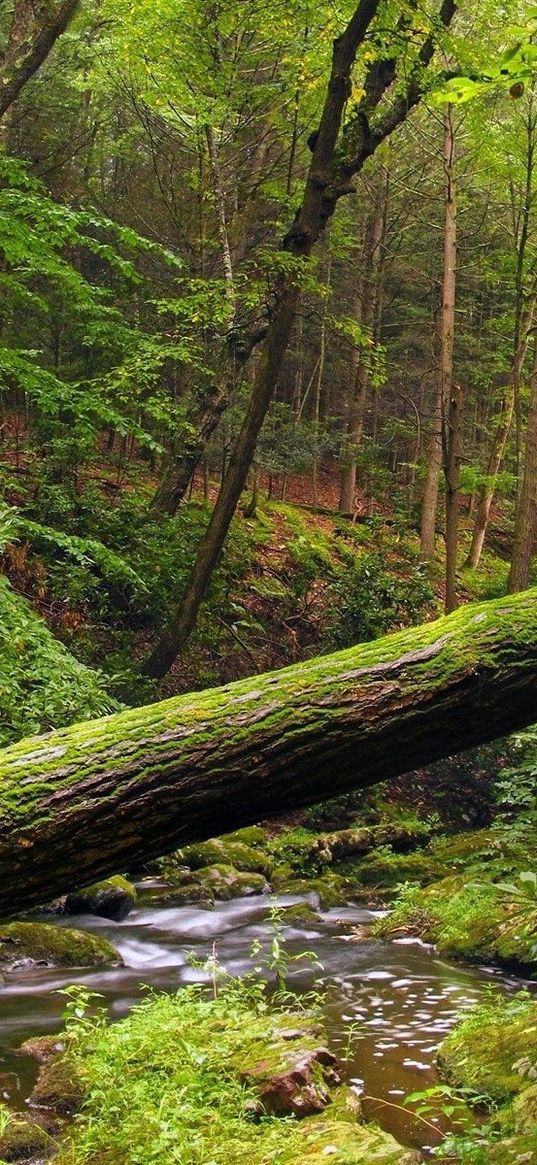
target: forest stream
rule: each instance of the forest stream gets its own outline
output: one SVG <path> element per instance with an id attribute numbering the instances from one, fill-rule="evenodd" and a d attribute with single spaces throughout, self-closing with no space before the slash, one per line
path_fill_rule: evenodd
<path id="1" fill-rule="evenodd" d="M 401 1104 L 407 1094 L 435 1084 L 435 1049 L 461 1013 L 486 995 L 492 984 L 508 992 L 518 989 L 522 982 L 489 968 L 457 966 L 438 958 L 430 947 L 409 939 L 390 942 L 367 938 L 367 927 L 375 915 L 356 906 L 326 911 L 304 926 L 284 927 L 288 955 L 312 951 L 323 969 L 306 960 L 290 964 L 289 981 L 294 990 L 326 989 L 324 1019 L 333 1049 L 345 1066 L 346 1078 L 364 1098 L 364 1112 L 405 1145 L 422 1149 L 427 1156 L 435 1139 L 430 1127 L 413 1118 Z M 89 915 L 60 920 L 60 924 L 89 930 L 111 940 L 126 964 L 119 968 L 74 971 L 35 967 L 17 971 L 0 990 L 0 1085 L 2 1098 L 16 1108 L 23 1108 L 38 1071 L 33 1059 L 17 1051 L 24 1039 L 61 1030 L 65 998 L 58 992 L 70 983 L 82 983 L 102 996 L 113 1018 L 125 1015 L 147 987 L 167 991 L 208 978 L 201 964 L 215 951 L 220 966 L 233 976 L 240 976 L 269 957 L 274 930 L 271 910 L 304 899 L 287 896 L 244 898 L 218 904 L 215 909 L 159 907 L 154 898 L 144 905 L 144 883 L 140 884 L 140 906 L 120 924 Z M 252 958 L 253 943 L 260 944 L 262 953 Z M 433 1115 L 433 1121 L 440 1129 L 445 1118 Z"/>

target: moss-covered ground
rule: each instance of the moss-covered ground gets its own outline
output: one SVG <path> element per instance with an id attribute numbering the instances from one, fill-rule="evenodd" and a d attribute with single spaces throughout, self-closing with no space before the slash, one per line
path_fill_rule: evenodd
<path id="1" fill-rule="evenodd" d="M 537 1159 L 537 1016 L 537 1001 L 525 991 L 508 999 L 497 992 L 491 992 L 490 999 L 473 1010 L 442 1043 L 439 1050 L 439 1067 L 444 1077 L 468 1102 L 490 1115 L 475 1128 L 454 1141 L 451 1150 L 455 1159 L 474 1165 L 530 1165 Z"/>
<path id="2" fill-rule="evenodd" d="M 68 1023 L 67 1050 L 63 1062 L 81 1081 L 85 1097 L 80 1117 L 60 1140 L 55 1165 L 213 1165 L 321 1165 L 328 1156 L 342 1165 L 409 1165 L 417 1159 L 375 1126 L 362 1124 L 358 1099 L 339 1084 L 337 1066 L 325 1045 L 325 1038 L 316 1011 L 306 1013 L 288 998 L 284 1012 L 269 1004 L 260 984 L 231 982 L 219 988 L 211 999 L 199 988 L 182 989 L 176 996 L 151 996 L 133 1010 L 128 1018 L 111 1026 L 99 1015 L 91 1017 L 79 1005 Z"/>

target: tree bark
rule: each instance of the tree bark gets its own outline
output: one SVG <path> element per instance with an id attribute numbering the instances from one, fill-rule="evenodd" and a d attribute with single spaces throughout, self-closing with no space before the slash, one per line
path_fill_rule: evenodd
<path id="1" fill-rule="evenodd" d="M 509 593 L 514 593 L 522 590 L 528 585 L 537 519 L 537 343 L 536 341 L 531 380 L 530 399 L 524 458 L 524 467 L 521 487 L 516 509 L 513 551 L 508 587 Z"/>
<path id="2" fill-rule="evenodd" d="M 375 340 L 374 328 L 377 312 L 379 285 L 379 272 L 381 267 L 382 251 L 386 220 L 388 188 L 388 171 L 386 166 L 382 166 L 376 208 L 366 230 L 361 267 L 362 276 L 358 290 L 355 312 L 356 320 Z M 340 496 L 340 512 L 345 515 L 353 514 L 356 488 L 357 452 L 363 433 L 367 396 L 369 385 L 369 372 L 366 359 L 360 349 L 356 345 L 352 352 L 351 371 L 351 395 L 347 426 L 347 432 L 351 455 L 342 472 Z"/>
<path id="3" fill-rule="evenodd" d="M 462 391 L 459 385 L 453 385 L 448 406 L 445 426 L 446 438 L 445 461 L 444 468 L 446 491 L 446 538 L 445 605 L 446 614 L 453 612 L 458 604 L 456 585 L 459 518 L 460 475 L 462 451 L 462 408 L 463 400 Z"/>
<path id="4" fill-rule="evenodd" d="M 79 0 L 66 0 L 62 3 L 51 3 L 47 0 L 15 0 L 8 42 L 0 66 L 0 118 L 2 118 L 17 98 L 24 87 L 46 60 L 57 40 L 68 27 L 79 5 Z"/>
<path id="5" fill-rule="evenodd" d="M 445 208 L 443 252 L 442 299 L 439 333 L 440 337 L 440 354 L 437 378 L 432 434 L 430 440 L 427 473 L 422 504 L 421 531 L 421 554 L 424 559 L 433 559 L 435 551 L 435 537 L 440 475 L 443 458 L 443 443 L 442 438 L 451 391 L 453 371 L 456 277 L 456 238 L 457 224 L 456 187 L 454 170 L 455 152 L 455 140 L 451 106 L 447 106 L 444 118 L 444 131 L 443 154 L 445 194 Z"/>
<path id="6" fill-rule="evenodd" d="M 331 655 L 201 693 L 193 693 L 23 741 L 0 752 L 0 916 L 10 915 L 74 888 L 165 854 L 185 842 L 205 838 L 273 814 L 317 802 L 353 788 L 362 788 L 533 723 L 537 718 L 537 589 L 517 595 L 463 608 L 451 616 Z"/>

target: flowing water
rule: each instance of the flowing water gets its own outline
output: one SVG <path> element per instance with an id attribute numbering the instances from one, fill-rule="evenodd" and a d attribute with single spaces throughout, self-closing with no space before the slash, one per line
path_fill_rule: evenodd
<path id="1" fill-rule="evenodd" d="M 285 927 L 286 948 L 290 955 L 312 950 L 323 969 L 305 960 L 290 965 L 289 982 L 295 991 L 326 987 L 325 1019 L 331 1045 L 344 1064 L 348 1080 L 363 1096 L 366 1112 L 404 1144 L 426 1149 L 439 1140 L 432 1129 L 413 1119 L 401 1103 L 407 1093 L 429 1087 L 437 1081 L 434 1065 L 437 1046 L 462 1012 L 481 998 L 493 982 L 504 991 L 520 988 L 520 980 L 511 980 L 490 970 L 451 966 L 418 942 L 389 942 L 354 936 L 357 926 L 362 937 L 373 917 L 367 910 L 350 907 L 328 911 L 303 927 Z M 144 902 L 120 924 L 88 916 L 57 921 L 95 932 L 110 940 L 123 957 L 125 967 L 93 970 L 34 968 L 14 973 L 0 990 L 0 1092 L 7 1101 L 21 1109 L 37 1075 L 33 1060 L 17 1051 L 24 1039 L 61 1030 L 65 999 L 60 989 L 77 982 L 102 995 L 112 1017 L 124 1016 L 143 993 L 145 987 L 173 991 L 188 983 L 203 981 L 208 977 L 202 965 L 215 949 L 219 964 L 231 975 L 239 976 L 269 957 L 274 931 L 271 909 L 303 899 L 271 896 L 234 900 L 207 911 L 196 907 L 168 908 Z M 254 942 L 262 948 L 253 961 L 251 949 Z M 441 1128 L 442 1116 L 432 1119 Z"/>

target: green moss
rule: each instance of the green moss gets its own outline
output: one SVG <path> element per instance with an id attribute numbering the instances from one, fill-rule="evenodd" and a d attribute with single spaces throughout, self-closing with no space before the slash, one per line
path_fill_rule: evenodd
<path id="1" fill-rule="evenodd" d="M 201 868 L 217 864 L 222 864 L 234 867 L 237 871 L 261 873 L 270 875 L 272 863 L 268 857 L 259 851 L 241 841 L 226 837 L 209 839 L 205 842 L 189 845 L 178 851 L 172 860 L 164 860 L 161 867 L 166 876 L 173 880 L 173 869 L 176 862 L 194 871 Z"/>
<path id="2" fill-rule="evenodd" d="M 22 832 L 29 813 L 49 819 L 52 807 L 41 808 L 43 796 L 77 781 L 90 751 L 93 770 L 116 768 L 116 791 L 128 787 L 130 796 L 135 795 L 137 754 L 147 757 L 147 739 L 151 739 L 151 768 L 163 781 L 177 774 L 183 739 L 187 757 L 210 738 L 214 767 L 218 769 L 221 751 L 229 744 L 230 718 L 237 738 L 241 732 L 254 752 L 257 734 L 279 731 L 283 717 L 291 746 L 311 730 L 312 709 L 306 693 L 315 690 L 315 728 L 319 734 L 341 715 L 338 698 L 348 699 L 349 686 L 353 679 L 362 687 L 378 682 L 379 668 L 398 660 L 398 674 L 404 678 L 407 696 L 410 700 L 413 688 L 423 696 L 424 689 L 432 694 L 454 677 L 478 668 L 481 674 L 495 672 L 507 657 L 511 668 L 528 669 L 526 646 L 533 650 L 535 640 L 536 592 L 530 590 L 494 603 L 463 607 L 449 617 L 331 655 L 313 659 L 266 676 L 258 676 L 203 693 L 181 696 L 156 705 L 125 711 L 93 724 L 81 724 L 55 733 L 46 739 L 14 745 L 3 753 L 0 774 L 2 786 L 2 824 L 12 829 L 20 825 Z M 499 648 L 503 626 L 509 630 L 508 641 Z M 260 698 L 266 697 L 265 715 L 259 716 Z M 170 753 L 169 739 L 176 732 L 176 747 Z M 124 751 L 124 741 L 129 740 L 128 761 Z M 62 780 L 58 776 L 58 760 L 62 760 Z M 148 776 L 139 760 L 141 776 Z M 323 690 L 331 697 L 323 703 Z M 273 684 L 276 699 L 270 699 Z M 26 781 L 21 784 L 21 767 Z"/>
<path id="3" fill-rule="evenodd" d="M 9 969 L 20 962 L 28 960 L 53 966 L 87 967 L 121 963 L 120 957 L 112 945 L 105 940 L 89 934 L 70 928 L 35 922 L 12 922 L 0 926 L 0 968 Z"/>
<path id="4" fill-rule="evenodd" d="M 499 994 L 492 996 L 489 1002 L 474 1009 L 442 1043 L 439 1052 L 439 1062 L 445 1075 L 455 1084 L 490 1098 L 491 1103 L 504 1104 L 525 1090 L 531 1083 L 530 1073 L 537 1068 L 537 1003 L 525 992 L 511 1000 Z"/>
<path id="5" fill-rule="evenodd" d="M 329 909 L 346 903 L 351 896 L 347 880 L 331 874 L 324 877 L 307 879 L 292 879 L 279 887 L 279 892 L 286 894 L 313 894 L 317 896 L 322 909 Z"/>
<path id="6" fill-rule="evenodd" d="M 128 880 L 120 875 L 117 875 L 80 890 L 68 894 L 65 903 L 65 913 L 70 914 L 81 914 L 88 913 L 118 921 L 123 920 L 135 906 L 137 899 L 136 889 Z"/>
<path id="7" fill-rule="evenodd" d="M 266 892 L 268 888 L 264 875 L 251 872 L 241 872 L 236 870 L 231 866 L 223 864 L 215 864 L 215 865 L 196 870 L 195 878 L 198 885 L 211 896 L 218 900 L 229 900 L 237 897 L 257 895 Z"/>
<path id="8" fill-rule="evenodd" d="M 299 927 L 315 925 L 319 922 L 318 915 L 314 908 L 306 902 L 304 902 L 282 908 L 282 920 L 285 926 Z"/>
<path id="9" fill-rule="evenodd" d="M 43 1159 L 48 1157 L 54 1152 L 55 1142 L 47 1132 L 40 1126 L 32 1121 L 17 1117 L 9 1120 L 5 1129 L 0 1138 L 0 1157 L 3 1162 L 12 1162 L 25 1161 L 37 1158 Z"/>
<path id="10" fill-rule="evenodd" d="M 343 1165 L 409 1165 L 417 1158 L 375 1127 L 360 1124 L 360 1103 L 346 1090 L 337 1088 L 333 1059 L 326 1050 L 324 1033 L 316 1016 L 299 1011 L 280 1012 L 269 1006 L 262 985 L 230 983 L 212 1000 L 198 988 L 184 988 L 175 996 L 153 996 L 134 1008 L 127 1019 L 111 1025 L 97 1021 L 95 1027 L 84 1025 L 74 1045 L 74 1059 L 85 1079 L 88 1092 L 84 1108 L 58 1155 L 56 1165 L 138 1165 L 146 1161 L 184 1160 L 223 1165 L 297 1165 L 306 1161 L 316 1165 L 330 1156 Z M 308 1070 L 311 1091 L 306 1094 L 312 1104 L 315 1095 L 322 1111 L 301 1120 L 259 1113 L 271 1076 L 289 1081 L 289 1095 L 299 1101 Z"/>
<path id="11" fill-rule="evenodd" d="M 269 843 L 269 839 L 265 830 L 261 826 L 254 825 L 244 827 L 224 836 L 223 840 L 226 842 L 238 842 L 250 847 L 258 847 L 266 849 Z"/>
<path id="12" fill-rule="evenodd" d="M 66 1116 L 79 1112 L 83 1104 L 85 1093 L 85 1089 L 82 1077 L 72 1057 L 68 1056 L 47 1062 L 41 1070 L 36 1084 L 31 1094 L 31 1103 L 38 1107 L 51 1109 L 58 1114 Z"/>

